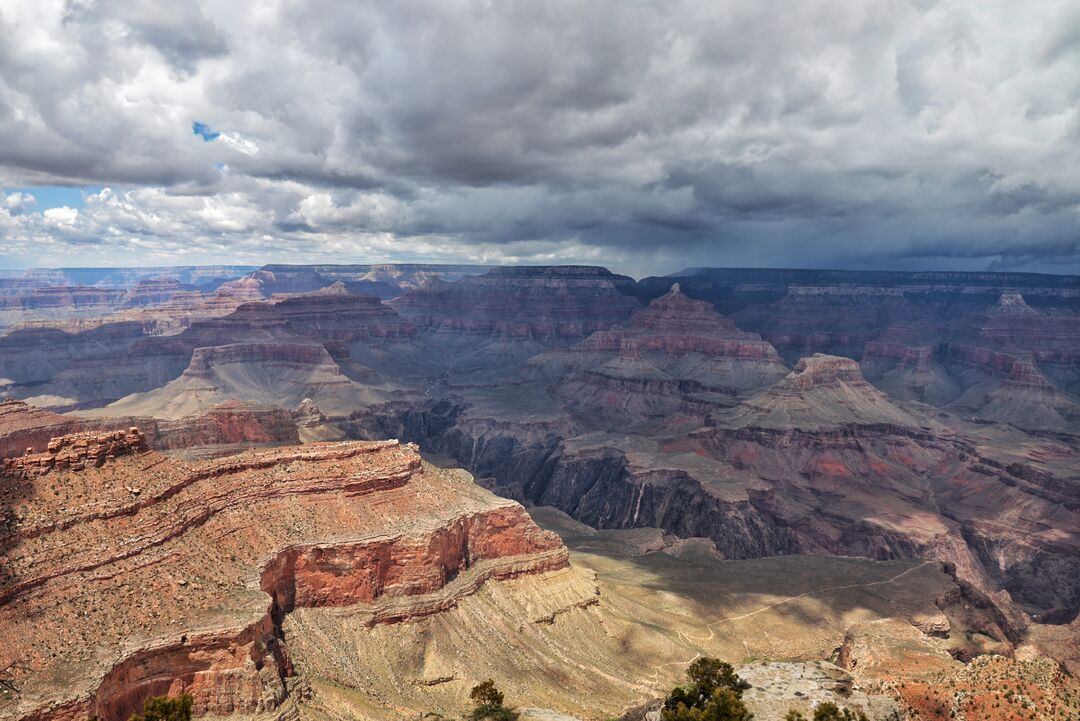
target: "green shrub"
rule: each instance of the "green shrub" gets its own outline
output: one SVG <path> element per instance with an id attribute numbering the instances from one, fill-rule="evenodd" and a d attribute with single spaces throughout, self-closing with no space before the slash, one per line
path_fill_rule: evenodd
<path id="1" fill-rule="evenodd" d="M 685 686 L 674 688 L 665 701 L 664 709 L 673 711 L 681 704 L 689 708 L 703 709 L 710 700 L 716 689 L 729 689 L 739 698 L 749 685 L 735 673 L 732 665 L 713 657 L 701 657 L 691 663 L 686 672 L 689 683 Z"/>
<path id="2" fill-rule="evenodd" d="M 689 707 L 684 703 L 680 702 L 673 710 L 665 708 L 662 712 L 663 721 L 750 721 L 753 717 L 741 699 L 739 693 L 732 689 L 720 687 L 715 689 L 706 703 L 699 707 Z"/>
<path id="3" fill-rule="evenodd" d="M 193 702 L 191 694 L 182 694 L 178 697 L 160 696 L 147 698 L 144 702 L 142 714 L 134 714 L 130 717 L 130 721 L 191 721 Z"/>
<path id="4" fill-rule="evenodd" d="M 516 711 L 503 705 L 504 701 L 504 694 L 498 690 L 491 678 L 472 688 L 470 692 L 470 699 L 474 702 L 475 706 L 469 718 L 473 721 L 516 721 L 519 715 Z"/>
<path id="5" fill-rule="evenodd" d="M 691 662 L 686 673 L 689 684 L 673 689 L 665 701 L 662 712 L 663 721 L 741 721 L 752 717 L 741 700 L 742 692 L 750 686 L 735 673 L 732 665 L 713 657 L 701 657 Z"/>

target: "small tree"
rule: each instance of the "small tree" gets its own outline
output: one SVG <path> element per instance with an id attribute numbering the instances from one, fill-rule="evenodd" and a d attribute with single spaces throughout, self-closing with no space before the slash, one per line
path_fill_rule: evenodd
<path id="1" fill-rule="evenodd" d="M 662 713 L 663 721 L 741 721 L 752 717 L 741 700 L 742 692 L 751 686 L 736 674 L 732 665 L 713 657 L 702 657 L 693 661 L 689 666 L 686 673 L 689 684 L 673 689 L 665 701 Z"/>
<path id="2" fill-rule="evenodd" d="M 475 706 L 470 716 L 473 721 L 517 721 L 518 713 L 512 709 L 504 706 L 504 694 L 498 690 L 491 678 L 472 688 L 470 692 L 470 699 L 474 702 Z"/>
<path id="3" fill-rule="evenodd" d="M 159 696 L 147 698 L 144 702 L 142 714 L 133 714 L 128 721 L 191 721 L 193 702 L 193 697 L 189 694 L 182 694 L 178 697 Z"/>
<path id="4" fill-rule="evenodd" d="M 703 709 L 712 698 L 714 691 L 718 689 L 728 689 L 741 699 L 742 692 L 751 686 L 736 674 L 732 665 L 713 657 L 701 657 L 693 661 L 689 666 L 686 673 L 689 684 L 672 690 L 664 704 L 664 710 L 676 710 L 680 703 L 689 708 Z"/>

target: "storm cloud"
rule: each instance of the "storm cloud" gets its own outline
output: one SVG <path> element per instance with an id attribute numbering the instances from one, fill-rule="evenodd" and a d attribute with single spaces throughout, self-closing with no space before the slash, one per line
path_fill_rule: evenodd
<path id="1" fill-rule="evenodd" d="M 247 3 L 0 0 L 0 265 L 399 260 L 599 263 L 640 276 L 698 264 L 916 268 L 999 268 L 1080 272 L 1080 10 L 1068 0 L 1015 3 L 980 0 L 760 0 L 716 0 L 507 2 L 431 0 Z M 79 208 L 37 208 L 25 198 L 40 184 L 91 187 Z"/>

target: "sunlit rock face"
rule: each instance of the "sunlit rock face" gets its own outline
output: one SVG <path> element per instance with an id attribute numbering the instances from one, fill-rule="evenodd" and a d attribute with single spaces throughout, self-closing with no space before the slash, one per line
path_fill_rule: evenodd
<path id="1" fill-rule="evenodd" d="M 273 711 L 286 697 L 291 666 L 280 623 L 296 608 L 347 606 L 365 614 L 367 625 L 392 623 L 440 613 L 489 582 L 566 568 L 568 553 L 556 535 L 539 529 L 518 504 L 497 498 L 472 484 L 462 472 L 442 471 L 423 464 L 415 447 L 394 442 L 318 444 L 252 452 L 216 461 L 186 463 L 147 450 L 141 431 L 56 437 L 44 452 L 8 460 L 4 469 L 4 506 L 9 518 L 0 537 L 4 575 L 0 583 L 0 662 L 19 661 L 19 696 L 0 700 L 4 717 L 31 719 L 98 718 L 123 721 L 151 695 L 191 693 L 197 715 Z"/>

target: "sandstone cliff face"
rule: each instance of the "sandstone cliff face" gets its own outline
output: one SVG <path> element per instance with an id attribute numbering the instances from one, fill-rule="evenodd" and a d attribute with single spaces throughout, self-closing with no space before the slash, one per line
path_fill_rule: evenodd
<path id="1" fill-rule="evenodd" d="M 3 499 L 11 520 L 0 533 L 0 625 L 0 663 L 19 662 L 17 697 L 0 700 L 0 715 L 20 719 L 75 719 L 95 715 L 107 721 L 123 721 L 151 694 L 191 692 L 198 715 L 273 711 L 287 695 L 291 665 L 281 623 L 290 612 L 301 607 L 351 606 L 373 625 L 438 613 L 490 580 L 565 568 L 568 554 L 556 535 L 538 529 L 520 506 L 481 491 L 458 472 L 440 471 L 422 463 L 414 447 L 391 442 L 327 444 L 254 452 L 216 461 L 188 464 L 143 450 L 132 430 L 125 452 L 106 452 L 98 465 L 98 443 L 86 443 L 85 463 L 54 464 L 48 473 L 29 473 L 25 462 Z M 55 440 L 55 456 L 82 445 L 81 437 Z"/>
<path id="2" fill-rule="evenodd" d="M 188 449 L 212 446 L 232 446 L 240 444 L 260 444 L 273 445 L 298 443 L 300 439 L 297 427 L 290 413 L 276 406 L 265 406 L 229 401 L 210 409 L 202 415 L 184 417 L 173 421 L 158 421 L 153 447 L 160 449 Z"/>
<path id="3" fill-rule="evenodd" d="M 79 420 L 44 410 L 14 399 L 8 399 L 0 403 L 0 458 L 21 454 L 28 448 L 35 452 L 43 451 L 53 437 L 68 434 L 82 429 Z"/>

